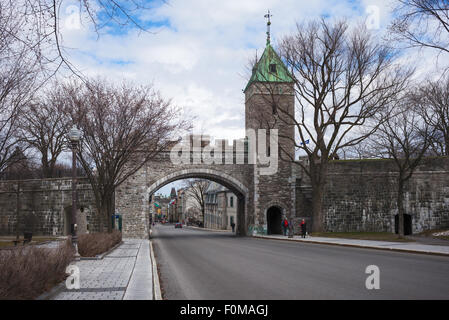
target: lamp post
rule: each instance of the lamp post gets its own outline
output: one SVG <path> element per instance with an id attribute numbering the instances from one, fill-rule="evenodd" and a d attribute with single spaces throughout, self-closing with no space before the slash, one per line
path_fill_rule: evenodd
<path id="1" fill-rule="evenodd" d="M 77 181 L 76 162 L 76 154 L 78 146 L 79 141 L 81 136 L 81 131 L 77 129 L 74 125 L 69 132 L 68 137 L 71 143 L 72 155 L 72 222 L 71 226 L 72 238 L 72 243 L 75 249 L 75 256 L 78 257 L 79 255 L 78 251 L 77 228 L 77 220 L 76 216 L 77 210 L 77 196 L 76 185 Z"/>

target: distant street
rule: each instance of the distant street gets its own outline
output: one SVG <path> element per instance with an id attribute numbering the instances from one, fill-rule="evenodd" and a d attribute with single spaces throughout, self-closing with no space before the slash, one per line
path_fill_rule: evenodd
<path id="1" fill-rule="evenodd" d="M 156 225 L 153 235 L 156 257 L 161 273 L 161 280 L 166 299 L 403 299 L 449 299 L 449 257 L 435 256 L 343 247 L 249 238 L 238 238 L 227 232 L 212 232 L 187 228 L 175 229 L 173 225 Z M 380 290 L 366 290 L 365 281 L 369 275 L 364 273 L 367 265 L 377 265 L 380 270 Z"/>

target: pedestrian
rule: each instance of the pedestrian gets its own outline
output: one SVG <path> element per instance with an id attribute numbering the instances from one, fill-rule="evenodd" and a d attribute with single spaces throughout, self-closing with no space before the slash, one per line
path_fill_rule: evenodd
<path id="1" fill-rule="evenodd" d="M 301 227 L 302 238 L 305 238 L 306 236 L 306 223 L 304 219 L 303 218 L 300 225 Z"/>
<path id="2" fill-rule="evenodd" d="M 231 225 L 232 231 L 233 232 L 235 232 L 235 223 L 232 221 Z"/>
<path id="3" fill-rule="evenodd" d="M 284 236 L 288 235 L 287 234 L 287 232 L 289 224 L 287 219 L 285 218 L 284 217 L 283 224 L 282 222 Z"/>

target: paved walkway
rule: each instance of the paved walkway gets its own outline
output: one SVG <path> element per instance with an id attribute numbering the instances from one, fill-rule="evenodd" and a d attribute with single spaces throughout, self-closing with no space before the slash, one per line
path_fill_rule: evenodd
<path id="1" fill-rule="evenodd" d="M 317 237 L 308 236 L 304 239 L 299 236 L 295 236 L 291 239 L 286 236 L 278 235 L 269 235 L 259 236 L 256 237 L 260 238 L 277 239 L 282 240 L 315 243 L 337 245 L 341 245 L 358 247 L 378 249 L 401 251 L 410 252 L 449 255 L 449 241 L 447 245 L 433 245 L 409 242 L 401 242 L 379 241 L 368 240 L 346 239 L 339 238 Z"/>
<path id="2" fill-rule="evenodd" d="M 55 300 L 120 300 L 124 299 L 149 300 L 153 300 L 152 264 L 151 264 L 149 240 L 131 239 L 124 239 L 124 243 L 100 260 L 82 260 L 75 263 L 80 268 L 80 289 L 74 289 L 70 290 L 63 286 L 61 291 L 51 298 Z"/>

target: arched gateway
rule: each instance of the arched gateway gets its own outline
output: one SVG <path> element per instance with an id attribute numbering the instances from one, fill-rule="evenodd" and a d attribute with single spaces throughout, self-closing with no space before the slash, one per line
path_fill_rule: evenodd
<path id="1" fill-rule="evenodd" d="M 218 155 L 216 149 L 211 154 L 221 161 L 212 162 L 207 158 L 211 155 L 210 148 L 201 138 L 198 142 L 199 149 L 188 153 L 189 163 L 174 163 L 169 150 L 161 153 L 127 180 L 116 190 L 115 203 L 116 212 L 122 214 L 124 237 L 148 238 L 149 232 L 149 196 L 161 187 L 176 180 L 188 178 L 203 178 L 218 182 L 232 191 L 238 197 L 237 212 L 237 235 L 245 235 L 259 233 L 267 234 L 267 211 L 273 202 L 280 203 L 284 209 L 283 214 L 288 217 L 294 213 L 294 201 L 295 187 L 292 181 L 292 166 L 290 162 L 283 162 L 276 151 L 289 153 L 294 156 L 294 146 L 290 139 L 278 138 L 282 148 L 272 145 L 274 133 L 262 138 L 260 129 L 277 129 L 279 137 L 294 137 L 294 130 L 292 126 L 283 125 L 278 120 L 274 126 L 272 122 L 261 121 L 260 114 L 266 114 L 276 118 L 276 109 L 273 104 L 279 105 L 293 114 L 294 110 L 294 91 L 292 77 L 268 41 L 262 56 L 253 70 L 252 76 L 245 89 L 245 125 L 248 132 L 255 132 L 240 154 L 235 146 L 244 144 L 241 139 L 232 143 L 223 142 L 223 148 Z M 273 172 L 267 173 L 267 164 L 260 161 L 262 155 L 276 160 Z M 270 147 L 266 152 L 259 144 L 262 140 L 269 141 Z M 249 154 L 255 154 L 257 149 L 258 155 L 255 162 L 249 161 Z M 270 225 L 276 223 L 271 216 Z M 232 154 L 229 158 L 229 147 Z"/>

